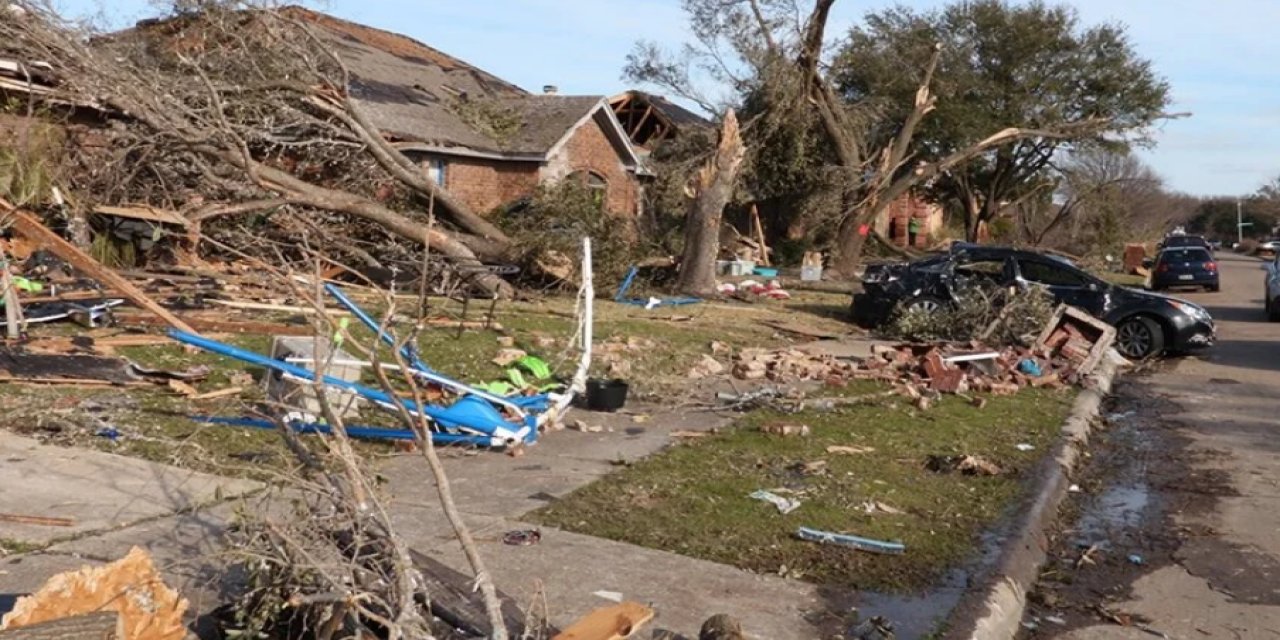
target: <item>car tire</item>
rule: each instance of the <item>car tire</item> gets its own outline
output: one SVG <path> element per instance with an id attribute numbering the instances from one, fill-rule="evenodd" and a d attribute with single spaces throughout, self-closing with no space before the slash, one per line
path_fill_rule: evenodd
<path id="1" fill-rule="evenodd" d="M 1215 284 L 1208 286 L 1207 289 L 1210 292 L 1215 292 L 1215 293 L 1220 291 L 1220 284 Z"/>
<path id="2" fill-rule="evenodd" d="M 946 302 L 936 297 L 935 296 L 920 296 L 911 300 L 904 305 L 905 309 L 909 311 L 920 310 L 931 315 L 946 306 Z"/>
<path id="3" fill-rule="evenodd" d="M 1159 355 L 1164 351 L 1166 341 L 1163 329 L 1159 322 L 1149 317 L 1143 316 L 1134 316 L 1121 321 L 1116 327 L 1116 335 L 1115 344 L 1118 351 L 1127 358 L 1134 360 L 1145 360 Z"/>
<path id="4" fill-rule="evenodd" d="M 1266 315 L 1269 322 L 1280 322 L 1280 310 L 1273 304 L 1269 294 L 1269 292 L 1264 292 L 1264 300 Z"/>

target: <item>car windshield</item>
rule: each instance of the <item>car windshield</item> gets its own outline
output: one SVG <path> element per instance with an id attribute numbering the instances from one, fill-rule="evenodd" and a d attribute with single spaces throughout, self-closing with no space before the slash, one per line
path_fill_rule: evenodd
<path id="1" fill-rule="evenodd" d="M 1213 260 L 1206 250 L 1198 248 L 1182 248 L 1180 249 L 1169 249 L 1160 253 L 1160 260 L 1163 262 L 1207 262 Z"/>

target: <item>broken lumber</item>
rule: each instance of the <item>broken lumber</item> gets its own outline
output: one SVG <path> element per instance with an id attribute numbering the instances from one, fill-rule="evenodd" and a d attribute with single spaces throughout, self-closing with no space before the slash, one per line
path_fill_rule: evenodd
<path id="1" fill-rule="evenodd" d="M 6 201 L 0 200 L 0 208 L 8 212 L 8 218 L 15 231 L 49 251 L 85 275 L 115 290 L 135 304 L 163 320 L 172 327 L 190 333 L 198 333 L 195 329 L 185 323 L 171 312 L 158 304 L 128 280 L 103 265 L 49 229 L 33 215 L 15 208 Z"/>
<path id="2" fill-rule="evenodd" d="M 68 617 L 0 631 L 0 640 L 127 640 L 125 635 L 121 617 L 115 611 L 103 611 Z"/>
<path id="3" fill-rule="evenodd" d="M 183 321 L 208 332 L 241 333 L 287 336 L 315 336 L 315 329 L 310 325 L 294 325 L 279 323 L 206 319 L 202 318 L 183 317 Z M 115 318 L 120 324 L 133 325 L 152 325 L 165 324 L 164 322 L 148 314 L 128 313 L 115 313 Z"/>
<path id="4" fill-rule="evenodd" d="M 8 630 L 94 612 L 113 611 L 119 614 L 123 637 L 132 640 L 182 640 L 186 635 L 183 617 L 189 603 L 164 583 L 147 552 L 135 546 L 124 558 L 105 565 L 57 574 L 51 578 L 35 593 L 18 599 L 13 608 L 0 622 L 0 629 Z"/>
<path id="5" fill-rule="evenodd" d="M 629 637 L 654 617 L 655 613 L 653 609 L 635 602 L 624 602 L 619 604 L 596 609 L 571 625 L 552 639 L 555 640 L 622 640 Z"/>
<path id="6" fill-rule="evenodd" d="M 75 521 L 69 518 L 38 516 L 4 513 L 0 513 L 0 522 L 49 526 L 70 527 L 75 525 Z"/>

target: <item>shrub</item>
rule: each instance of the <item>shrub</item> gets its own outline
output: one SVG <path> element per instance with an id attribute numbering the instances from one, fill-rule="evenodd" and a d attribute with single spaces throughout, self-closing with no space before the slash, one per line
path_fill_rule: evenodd
<path id="1" fill-rule="evenodd" d="M 880 332 L 887 338 L 916 342 L 954 341 L 959 342 L 979 340 L 990 346 L 1000 346 L 1013 344 L 1030 344 L 1050 319 L 1056 307 L 1055 299 L 1041 287 L 1031 286 L 1024 289 L 970 281 L 953 286 L 956 298 L 954 303 L 932 312 L 899 306 Z"/>

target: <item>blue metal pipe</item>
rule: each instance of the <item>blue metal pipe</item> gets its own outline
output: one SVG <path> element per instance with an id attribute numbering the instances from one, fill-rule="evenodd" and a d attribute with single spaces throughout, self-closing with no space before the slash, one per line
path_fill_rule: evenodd
<path id="1" fill-rule="evenodd" d="M 453 407 L 446 408 L 430 405 L 419 407 L 416 403 L 393 396 L 382 391 L 327 375 L 318 376 L 315 372 L 299 366 L 196 335 L 170 328 L 168 335 L 178 341 L 212 352 L 310 381 L 318 380 L 327 385 L 350 391 L 386 407 L 393 408 L 400 406 L 412 412 L 423 414 L 445 429 L 467 429 L 488 436 L 494 436 L 499 428 L 514 434 L 522 432 L 528 438 L 529 430 L 528 425 L 514 425 L 505 421 L 491 406 L 480 407 L 473 403 L 465 403 L 466 397 Z"/>
<path id="2" fill-rule="evenodd" d="M 345 429 L 349 436 L 360 439 L 381 440 L 413 441 L 417 438 L 412 430 L 349 425 Z M 189 416 L 195 421 L 201 423 L 272 430 L 278 427 L 277 423 L 265 419 L 204 416 Z M 454 434 L 434 432 L 431 436 L 433 443 L 442 445 L 471 444 L 488 447 L 494 443 L 490 437 L 465 434 Z M 304 434 L 317 433 L 327 435 L 332 434 L 333 430 L 331 425 L 316 423 L 290 422 L 289 426 L 299 433 Z"/>

